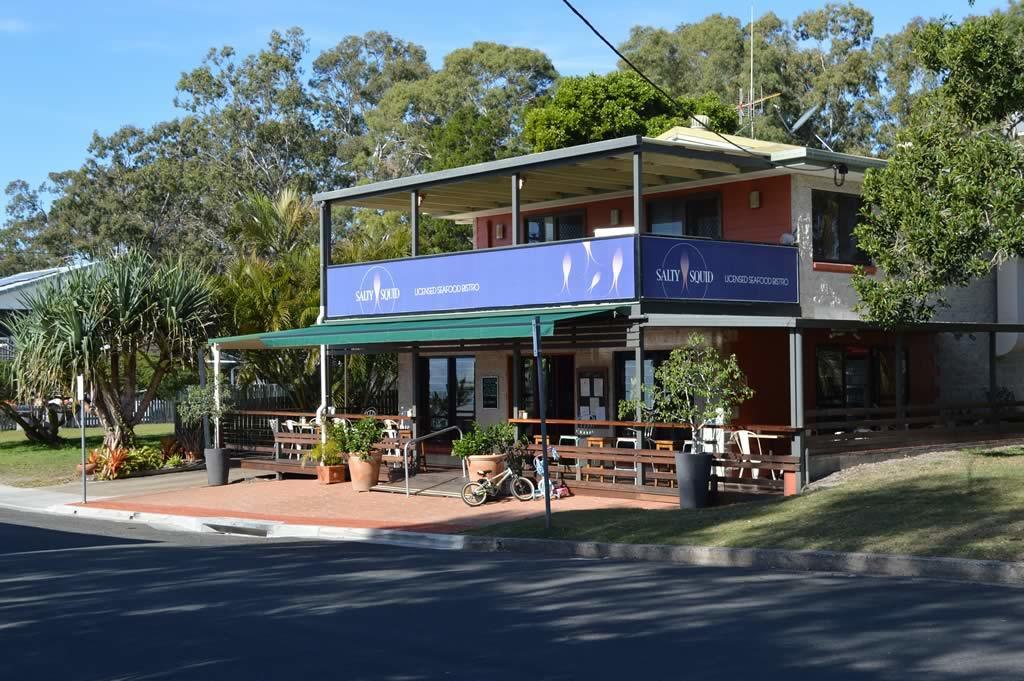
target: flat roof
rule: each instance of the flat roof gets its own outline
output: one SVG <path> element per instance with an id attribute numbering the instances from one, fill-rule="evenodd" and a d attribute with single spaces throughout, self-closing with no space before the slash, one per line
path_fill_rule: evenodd
<path id="1" fill-rule="evenodd" d="M 629 136 L 329 191 L 314 194 L 314 200 L 379 210 L 410 211 L 412 190 L 420 193 L 420 212 L 441 217 L 457 216 L 510 207 L 511 201 L 511 175 L 518 174 L 521 178 L 520 202 L 526 205 L 629 191 L 633 185 L 633 152 L 642 152 L 642 181 L 645 190 L 779 169 L 795 172 L 819 170 L 841 162 L 855 173 L 886 164 L 884 160 L 825 151 L 735 136 L 720 137 L 710 131 L 686 128 L 673 128 L 657 138 Z"/>

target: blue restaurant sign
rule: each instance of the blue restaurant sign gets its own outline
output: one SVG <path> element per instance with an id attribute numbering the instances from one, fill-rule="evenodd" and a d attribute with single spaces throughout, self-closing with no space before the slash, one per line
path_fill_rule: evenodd
<path id="1" fill-rule="evenodd" d="M 645 235 L 641 239 L 642 297 L 646 299 L 726 302 L 799 303 L 799 255 L 797 247 Z"/>
<path id="2" fill-rule="evenodd" d="M 327 272 L 327 316 L 331 318 L 411 313 L 426 313 L 462 310 L 542 306 L 636 300 L 635 237 L 619 236 L 518 247 L 480 250 L 443 255 L 330 267 Z"/>

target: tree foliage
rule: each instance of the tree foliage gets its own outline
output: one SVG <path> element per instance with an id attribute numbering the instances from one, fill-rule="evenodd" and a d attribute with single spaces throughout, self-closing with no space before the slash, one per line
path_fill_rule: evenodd
<path id="1" fill-rule="evenodd" d="M 923 28 L 915 45 L 925 63 L 937 73 L 943 82 L 933 93 L 918 99 L 885 168 L 868 172 L 864 185 L 865 203 L 870 206 L 856 232 L 859 245 L 881 269 L 881 277 L 856 276 L 853 283 L 861 298 L 860 310 L 865 316 L 885 324 L 928 320 L 944 304 L 949 287 L 964 287 L 1007 259 L 1024 255 L 1024 149 L 1007 136 L 1024 99 L 1024 45 L 1008 18 L 998 14 L 969 20 L 961 26 L 933 24 Z"/>
<path id="2" fill-rule="evenodd" d="M 736 109 L 722 104 L 714 94 L 696 98 L 683 98 L 671 103 L 634 72 L 615 72 L 604 76 L 568 77 L 560 81 L 552 97 L 527 113 L 524 136 L 535 152 L 630 135 L 656 136 L 676 125 L 689 126 L 693 115 L 702 114 L 709 116 L 711 128 L 721 132 L 734 132 L 738 122 Z"/>

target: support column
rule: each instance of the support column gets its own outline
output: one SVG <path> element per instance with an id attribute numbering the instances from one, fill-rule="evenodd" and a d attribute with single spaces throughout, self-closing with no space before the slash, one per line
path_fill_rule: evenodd
<path id="1" fill-rule="evenodd" d="M 320 424 L 321 443 L 326 443 L 327 439 L 327 430 L 326 425 L 328 421 L 327 415 L 327 411 L 329 400 L 330 384 L 329 355 L 329 346 L 325 345 L 320 345 L 320 389 L 321 397 L 320 404 L 317 410 L 315 420 Z"/>
<path id="2" fill-rule="evenodd" d="M 420 196 L 418 190 L 412 190 L 410 197 L 410 201 L 411 205 L 410 212 L 412 243 L 411 250 L 411 254 L 414 258 L 419 255 L 419 200 Z"/>
<path id="3" fill-rule="evenodd" d="M 996 359 L 996 342 L 997 336 L 995 331 L 988 333 L 988 361 L 989 377 L 988 382 L 989 402 L 991 406 L 991 419 L 994 424 L 998 425 L 1000 420 L 998 398 L 998 389 Z"/>
<path id="4" fill-rule="evenodd" d="M 895 342 L 896 382 L 895 390 L 896 406 L 896 417 L 901 421 L 897 424 L 900 429 L 905 428 L 907 424 L 902 421 L 906 416 L 906 397 L 905 393 L 906 377 L 905 357 L 906 353 L 905 337 L 903 333 L 897 333 Z"/>
<path id="5" fill-rule="evenodd" d="M 207 384 L 207 378 L 205 349 L 200 349 L 198 353 L 198 370 L 199 386 L 204 388 Z M 204 414 L 201 424 L 201 447 L 204 449 L 211 446 L 210 420 L 208 416 Z"/>
<path id="6" fill-rule="evenodd" d="M 221 405 L 221 399 L 220 390 L 221 386 L 220 377 L 220 346 L 216 344 L 212 345 L 213 363 L 214 397 L 215 411 L 219 413 Z M 220 430 L 220 420 L 219 416 L 214 421 L 214 431 L 213 448 L 219 448 L 221 445 Z"/>
<path id="7" fill-rule="evenodd" d="M 418 349 L 414 347 L 410 352 L 411 362 L 411 373 L 410 380 L 412 399 L 412 403 L 411 407 L 412 413 L 411 424 L 412 438 L 418 437 L 418 421 L 420 416 L 419 403 L 420 394 L 418 382 L 419 366 L 419 356 Z"/>
<path id="8" fill-rule="evenodd" d="M 331 247 L 332 231 L 331 204 L 326 201 L 320 204 L 319 216 L 320 222 L 320 313 L 317 323 L 321 322 L 326 313 L 327 303 L 327 269 L 331 263 Z"/>
<path id="9" fill-rule="evenodd" d="M 512 191 L 511 216 L 512 244 L 517 246 L 520 242 L 520 224 L 521 220 L 520 211 L 520 181 L 521 177 L 518 173 L 514 173 L 511 178 Z"/>
<path id="10" fill-rule="evenodd" d="M 645 223 L 643 211 L 642 156 L 642 152 L 636 150 L 633 154 L 632 180 L 633 178 L 633 215 L 635 227 L 638 235 L 643 232 Z"/>
<path id="11" fill-rule="evenodd" d="M 520 381 L 522 373 L 522 356 L 520 347 L 516 344 L 513 350 L 512 373 L 512 410 L 513 418 L 519 418 L 520 412 L 522 408 L 521 401 L 521 388 Z"/>
<path id="12" fill-rule="evenodd" d="M 791 446 L 791 454 L 799 458 L 801 471 L 798 483 L 798 489 L 809 482 L 809 473 L 808 460 L 804 438 L 804 401 L 803 378 L 803 354 L 802 329 L 794 328 L 789 331 L 790 363 L 790 426 L 798 430 L 793 435 Z"/>
<path id="13" fill-rule="evenodd" d="M 632 325 L 627 334 L 627 347 L 632 347 L 634 351 L 634 380 L 637 386 L 631 397 L 636 400 L 634 412 L 631 416 L 635 422 L 642 422 L 644 418 L 643 408 L 644 392 L 644 330 L 639 321 Z M 640 487 L 644 485 L 644 472 L 642 463 L 637 459 L 634 465 L 635 470 L 634 485 Z M 644 448 L 643 436 L 644 432 L 643 426 L 638 425 L 635 430 L 636 438 L 634 449 L 639 450 Z M 625 387 L 628 397 L 631 386 L 627 385 Z M 619 418 L 625 420 L 626 415 L 618 414 Z"/>

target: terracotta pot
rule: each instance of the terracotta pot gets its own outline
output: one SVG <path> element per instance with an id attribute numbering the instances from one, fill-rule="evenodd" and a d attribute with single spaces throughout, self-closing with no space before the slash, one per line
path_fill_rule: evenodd
<path id="1" fill-rule="evenodd" d="M 92 475 L 97 467 L 96 463 L 89 462 L 85 464 L 86 475 Z M 76 465 L 76 470 L 78 475 L 81 476 L 82 472 L 82 464 L 80 463 Z"/>
<path id="2" fill-rule="evenodd" d="M 471 480 L 494 477 L 505 469 L 504 455 L 500 454 L 492 454 L 490 455 L 475 455 L 467 457 L 468 474 Z"/>
<path id="3" fill-rule="evenodd" d="M 345 465 L 341 464 L 337 465 L 317 465 L 317 475 L 319 483 L 324 485 L 340 483 L 345 481 Z"/>
<path id="4" fill-rule="evenodd" d="M 378 478 L 381 465 L 381 453 L 376 453 L 368 460 L 361 459 L 358 454 L 350 453 L 348 460 L 348 469 L 352 487 L 356 491 L 368 491 L 378 483 Z"/>

